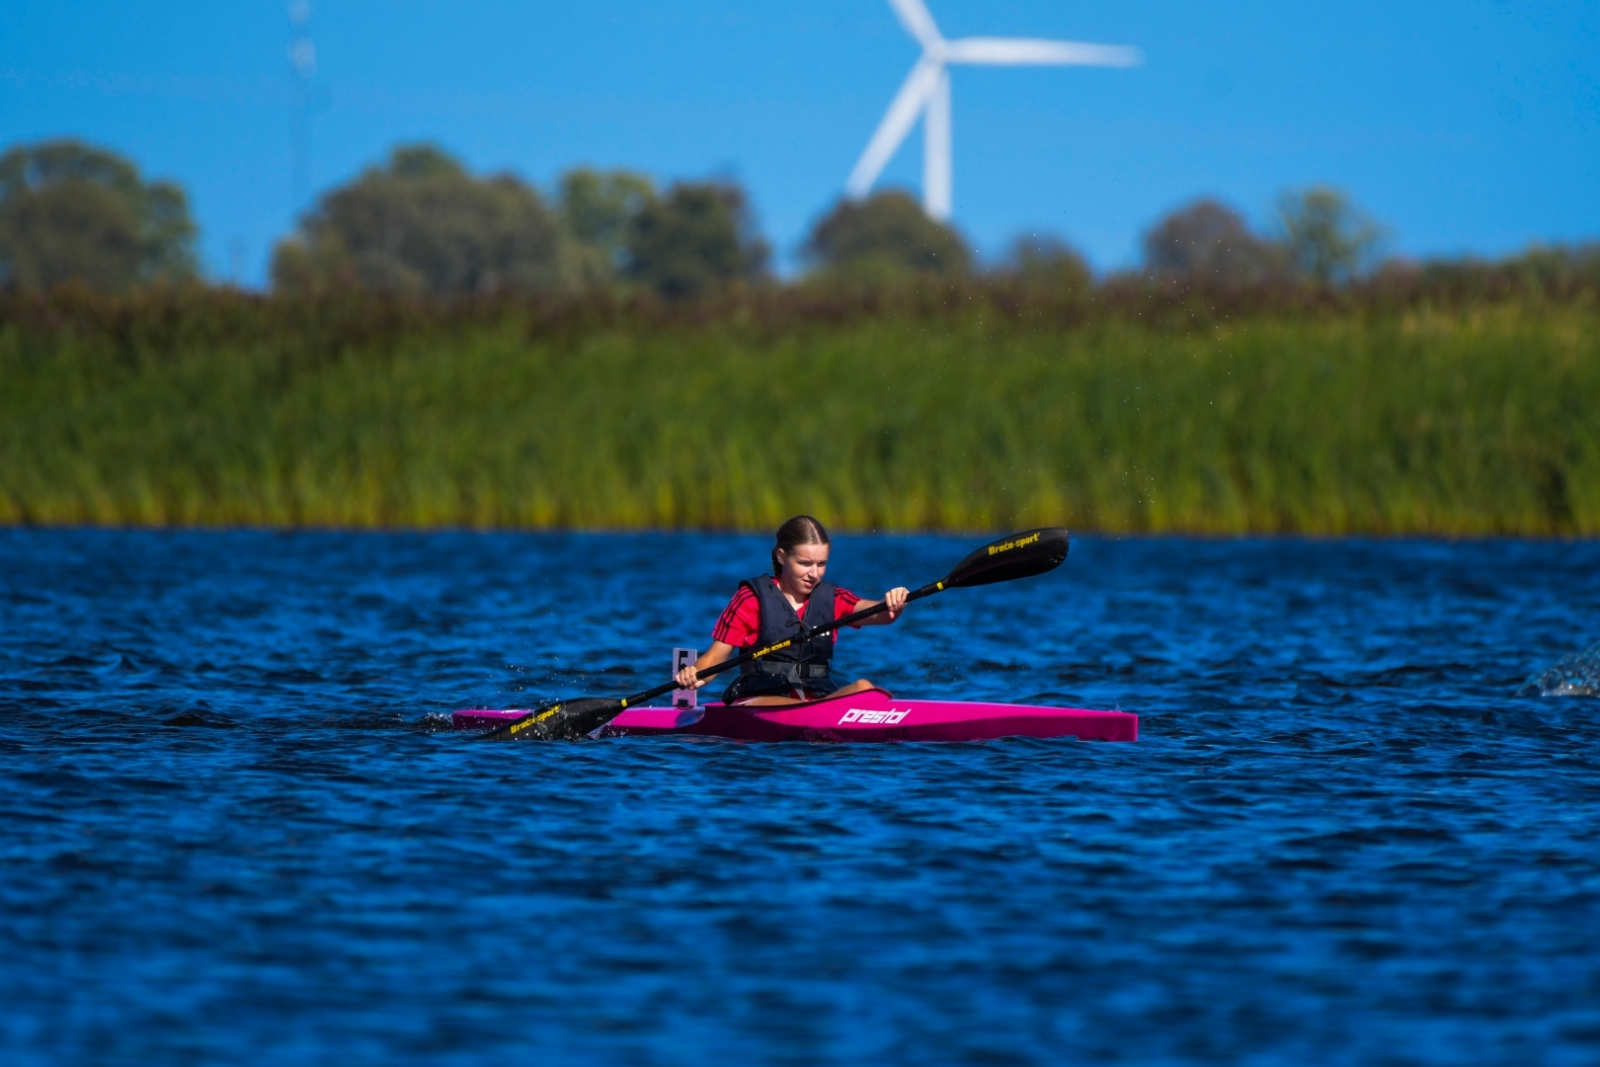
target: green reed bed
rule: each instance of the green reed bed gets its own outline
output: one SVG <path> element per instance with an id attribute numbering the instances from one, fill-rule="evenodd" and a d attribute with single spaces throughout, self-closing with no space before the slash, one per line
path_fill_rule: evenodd
<path id="1" fill-rule="evenodd" d="M 0 523 L 385 527 L 771 528 L 797 510 L 855 529 L 988 529 L 1050 523 L 1110 531 L 1511 534 L 1600 534 L 1600 315 L 1588 301 L 1515 300 L 1430 310 L 1428 304 L 1218 314 L 1174 305 L 1146 316 L 1137 299 L 1111 311 L 1052 304 L 1037 314 L 1000 298 L 841 313 L 767 313 L 757 304 L 706 310 L 476 308 L 436 313 L 243 300 L 134 307 L 14 307 L 0 322 Z"/>

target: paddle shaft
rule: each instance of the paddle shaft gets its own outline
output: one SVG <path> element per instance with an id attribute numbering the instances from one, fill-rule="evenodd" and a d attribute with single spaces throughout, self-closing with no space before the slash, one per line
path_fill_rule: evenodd
<path id="1" fill-rule="evenodd" d="M 801 633 L 783 641 L 733 657 L 698 672 L 699 678 L 709 678 L 728 670 L 759 659 L 770 654 L 888 611 L 887 603 L 881 601 L 874 606 L 857 611 L 818 628 L 802 628 Z M 625 709 L 664 694 L 678 687 L 677 681 L 673 680 L 620 700 L 620 705 Z M 945 581 L 937 581 L 910 593 L 907 598 L 907 603 L 930 596 L 946 588 Z"/>

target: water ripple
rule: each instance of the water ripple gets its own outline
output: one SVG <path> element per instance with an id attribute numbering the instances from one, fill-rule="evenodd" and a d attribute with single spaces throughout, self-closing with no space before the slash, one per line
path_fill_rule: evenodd
<path id="1" fill-rule="evenodd" d="M 846 668 L 908 694 L 1120 707 L 1141 713 L 1141 742 L 1119 746 L 1021 739 L 954 746 L 743 745 L 701 738 L 625 739 L 580 745 L 481 746 L 447 729 L 454 706 L 523 706 L 546 696 L 625 691 L 662 674 L 672 644 L 699 645 L 737 577 L 764 558 L 762 539 L 725 536 L 185 533 L 0 530 L 0 993 L 0 1042 L 10 1063 L 368 1061 L 674 1063 L 1590 1064 L 1600 1046 L 1600 703 L 1540 695 L 1592 690 L 1600 593 L 1600 545 L 1527 542 L 1081 540 L 1063 571 L 1031 584 L 954 592 L 916 606 L 898 626 L 843 637 Z M 834 576 L 865 593 L 937 575 L 970 547 L 963 538 L 840 538 Z"/>

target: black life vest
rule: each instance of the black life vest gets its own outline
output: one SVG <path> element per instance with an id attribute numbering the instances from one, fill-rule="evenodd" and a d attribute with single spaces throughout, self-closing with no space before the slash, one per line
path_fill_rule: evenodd
<path id="1" fill-rule="evenodd" d="M 827 680 L 834 647 L 833 634 L 827 633 L 773 652 L 740 667 L 743 675 L 759 674 L 782 676 L 799 689 L 832 689 L 826 685 L 813 685 L 808 680 Z M 798 635 L 801 631 L 801 620 L 772 577 L 763 575 L 741 582 L 755 595 L 759 609 L 760 622 L 756 648 L 764 648 Z M 831 624 L 834 620 L 836 585 L 823 580 L 814 588 L 806 606 L 804 626 L 814 629 Z"/>

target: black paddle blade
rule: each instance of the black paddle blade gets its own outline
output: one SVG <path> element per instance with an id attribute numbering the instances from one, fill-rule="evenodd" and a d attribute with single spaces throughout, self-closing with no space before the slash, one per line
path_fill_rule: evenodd
<path id="1" fill-rule="evenodd" d="M 599 698 L 581 698 L 561 702 L 531 713 L 526 717 L 501 727 L 486 735 L 487 740 L 545 741 L 558 740 L 578 740 L 604 725 L 623 711 L 621 700 Z"/>
<path id="2" fill-rule="evenodd" d="M 1069 533 L 1064 528 L 1041 528 L 1012 534 L 974 551 L 958 564 L 943 581 L 944 587 L 973 587 L 1035 576 L 1055 569 L 1067 558 L 1069 547 Z"/>

